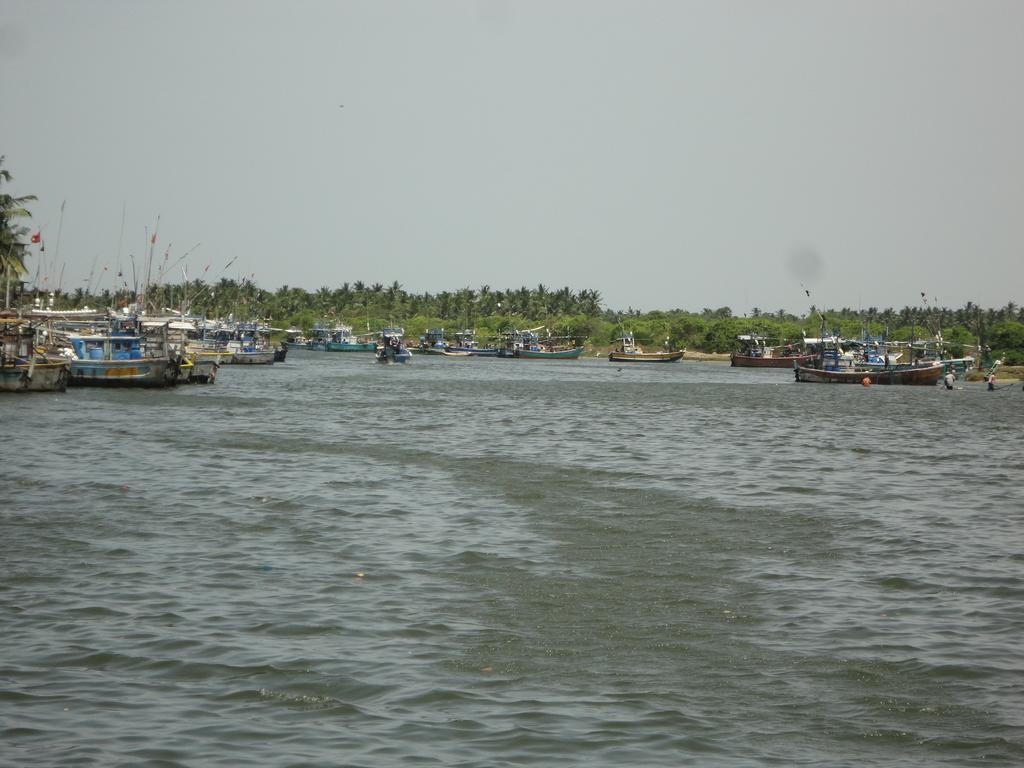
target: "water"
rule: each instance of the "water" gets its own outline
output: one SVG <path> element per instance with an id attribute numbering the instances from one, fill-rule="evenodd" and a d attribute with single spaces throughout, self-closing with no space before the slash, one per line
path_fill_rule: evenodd
<path id="1" fill-rule="evenodd" d="M 85 390 L 0 398 L 6 481 L 0 505 L 0 764 L 7 766 L 703 766 L 1024 764 L 1024 565 L 1020 441 L 1024 394 L 1018 390 L 797 385 L 788 371 L 743 370 L 702 363 L 630 367 L 595 361 L 560 363 L 418 357 L 411 366 L 375 366 L 366 355 L 293 353 L 285 365 L 223 368 L 218 384 L 159 392 Z"/>

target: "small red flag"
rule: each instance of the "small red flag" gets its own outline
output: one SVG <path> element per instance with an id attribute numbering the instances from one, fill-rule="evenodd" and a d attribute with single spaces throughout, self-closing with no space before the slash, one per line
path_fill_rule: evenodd
<path id="1" fill-rule="evenodd" d="M 37 232 L 31 235 L 31 243 L 35 244 L 37 243 L 41 243 L 41 232 Z"/>

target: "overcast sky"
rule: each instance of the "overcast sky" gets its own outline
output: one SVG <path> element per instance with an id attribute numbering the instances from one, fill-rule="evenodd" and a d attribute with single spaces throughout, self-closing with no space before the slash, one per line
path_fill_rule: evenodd
<path id="1" fill-rule="evenodd" d="M 597 289 L 612 309 L 788 308 L 921 305 L 920 292 L 941 305 L 999 306 L 1024 299 L 1024 3 L 1019 0 L 597 1 L 308 1 L 4 0 L 0 9 L 0 153 L 15 181 L 3 191 L 39 196 L 32 209 L 47 248 L 39 264 L 65 287 L 112 287 L 115 273 L 141 264 L 159 216 L 156 261 L 184 259 L 190 277 L 250 277 L 267 289 L 397 281 L 412 292 L 547 285 Z"/>

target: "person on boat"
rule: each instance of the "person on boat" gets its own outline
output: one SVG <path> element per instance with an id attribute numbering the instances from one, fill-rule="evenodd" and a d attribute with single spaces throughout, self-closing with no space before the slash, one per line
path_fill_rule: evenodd
<path id="1" fill-rule="evenodd" d="M 952 371 L 948 371 L 944 378 L 945 388 L 948 390 L 952 390 L 954 387 L 954 383 L 956 379 L 955 375 Z"/>

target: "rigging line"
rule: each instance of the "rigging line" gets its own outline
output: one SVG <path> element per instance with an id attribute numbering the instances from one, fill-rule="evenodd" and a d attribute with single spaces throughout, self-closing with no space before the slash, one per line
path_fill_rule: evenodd
<path id="1" fill-rule="evenodd" d="M 121 265 L 120 261 L 122 250 L 126 213 L 126 203 L 122 202 L 122 215 L 117 254 L 117 269 L 120 274 L 121 271 Z"/>
<path id="2" fill-rule="evenodd" d="M 59 256 L 64 214 L 66 200 L 63 200 L 61 204 L 57 237 L 53 259 L 54 268 L 59 260 Z M 58 282 L 57 291 L 59 293 L 61 287 Z M 60 276 L 62 280 L 63 269 Z"/>

